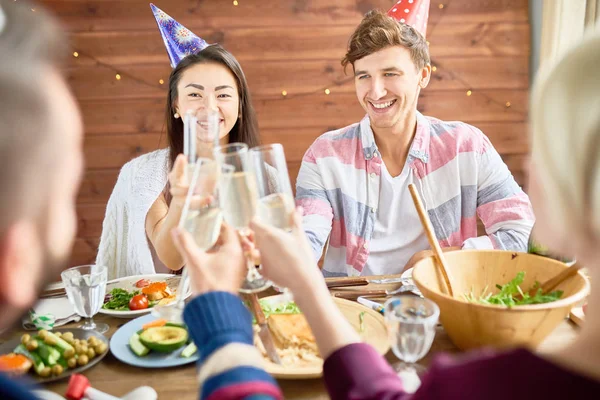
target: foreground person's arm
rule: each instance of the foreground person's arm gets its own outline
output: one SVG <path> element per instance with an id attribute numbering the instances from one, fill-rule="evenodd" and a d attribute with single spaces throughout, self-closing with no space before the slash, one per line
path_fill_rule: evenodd
<path id="1" fill-rule="evenodd" d="M 251 227 L 255 233 L 256 243 L 260 252 L 264 275 L 278 285 L 289 288 L 294 295 L 294 299 L 304 314 L 314 334 L 320 353 L 324 360 L 324 379 L 331 399 L 401 399 L 407 395 L 403 390 L 401 381 L 389 364 L 369 345 L 362 343 L 360 337 L 338 308 L 329 293 L 322 275 L 312 257 L 312 252 L 301 225 L 301 213 L 294 213 L 291 234 L 254 221 Z"/>
<path id="2" fill-rule="evenodd" d="M 219 250 L 209 253 L 200 251 L 188 233 L 177 231 L 173 237 L 174 243 L 184 258 L 189 273 L 192 292 L 197 295 L 184 309 L 184 319 L 200 355 L 198 363 L 198 378 L 200 386 L 200 399 L 219 399 L 228 400 L 239 399 L 256 400 L 260 399 L 271 400 L 283 398 L 277 383 L 263 368 L 264 361 L 258 349 L 253 346 L 253 334 L 250 314 L 237 294 L 246 271 L 245 260 L 237 235 L 232 228 L 224 226 L 220 236 Z"/>

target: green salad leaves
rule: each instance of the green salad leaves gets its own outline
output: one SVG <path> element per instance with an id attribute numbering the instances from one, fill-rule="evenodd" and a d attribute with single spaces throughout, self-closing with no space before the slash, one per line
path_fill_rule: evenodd
<path id="1" fill-rule="evenodd" d="M 105 298 L 102 308 L 105 309 L 120 311 L 129 311 L 129 303 L 132 297 L 140 293 L 136 291 L 129 292 L 126 290 L 119 288 L 114 288 Z"/>
<path id="2" fill-rule="evenodd" d="M 261 307 L 266 318 L 273 314 L 300 314 L 302 313 L 296 303 L 294 302 L 283 303 L 272 306 L 268 304 L 268 302 L 261 300 L 259 300 Z"/>
<path id="3" fill-rule="evenodd" d="M 521 270 L 514 279 L 504 285 L 495 285 L 501 291 L 496 294 L 489 293 L 486 286 L 479 296 L 475 295 L 472 290 L 470 293 L 463 295 L 468 302 L 492 305 L 498 305 L 510 307 L 515 306 L 546 303 L 558 300 L 562 297 L 563 291 L 558 290 L 543 295 L 539 282 L 535 282 L 534 289 L 537 288 L 534 296 L 529 296 L 529 289 L 524 293 L 520 286 L 524 282 L 525 272 Z M 523 298 L 514 298 L 519 295 Z"/>

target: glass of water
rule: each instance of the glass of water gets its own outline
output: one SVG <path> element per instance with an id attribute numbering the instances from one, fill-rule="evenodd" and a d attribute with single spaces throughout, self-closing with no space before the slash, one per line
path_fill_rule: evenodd
<path id="1" fill-rule="evenodd" d="M 394 367 L 399 374 L 406 373 L 415 373 L 420 376 L 425 372 L 424 368 L 416 363 L 428 353 L 434 340 L 439 314 L 439 307 L 433 302 L 424 298 L 408 295 L 390 298 L 384 305 L 384 315 L 393 352 L 402 362 Z"/>
<path id="2" fill-rule="evenodd" d="M 61 278 L 64 284 L 68 299 L 74 307 L 76 313 L 85 319 L 84 323 L 78 327 L 87 330 L 93 330 L 102 333 L 108 331 L 109 326 L 104 323 L 94 323 L 93 316 L 98 313 L 103 304 L 105 296 L 108 275 L 106 266 L 96 265 L 83 265 L 70 268 L 61 273 Z"/>

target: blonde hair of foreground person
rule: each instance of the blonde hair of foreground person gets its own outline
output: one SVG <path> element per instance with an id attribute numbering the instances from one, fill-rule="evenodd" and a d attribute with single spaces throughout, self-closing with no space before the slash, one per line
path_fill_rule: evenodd
<path id="1" fill-rule="evenodd" d="M 579 45 L 554 65 L 549 65 L 540 73 L 532 95 L 531 106 L 532 128 L 532 168 L 530 182 L 532 201 L 538 220 L 542 219 L 546 229 L 539 229 L 540 240 L 554 250 L 584 258 L 588 252 L 593 251 L 600 245 L 600 30 L 596 30 Z M 540 196 L 535 199 L 538 188 Z"/>

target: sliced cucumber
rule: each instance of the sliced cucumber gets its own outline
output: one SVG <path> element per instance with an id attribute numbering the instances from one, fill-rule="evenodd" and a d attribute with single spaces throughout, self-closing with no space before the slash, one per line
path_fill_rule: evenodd
<path id="1" fill-rule="evenodd" d="M 187 358 L 191 357 L 193 355 L 197 352 L 197 348 L 195 344 L 195 343 L 192 342 L 185 347 L 181 354 L 182 357 Z"/>
<path id="2" fill-rule="evenodd" d="M 24 345 L 22 343 L 14 349 L 14 353 L 23 355 L 32 361 L 34 366 L 34 369 L 39 376 L 40 372 L 46 367 L 43 361 L 37 352 L 33 351 L 33 352 L 28 351 Z"/>
<path id="3" fill-rule="evenodd" d="M 129 345 L 131 349 L 134 353 L 135 354 L 140 357 L 146 356 L 150 351 L 150 349 L 145 346 L 141 343 L 139 335 L 135 333 L 130 337 L 129 341 Z"/>

